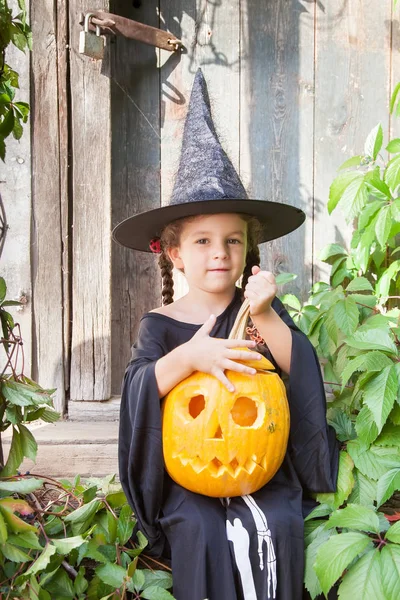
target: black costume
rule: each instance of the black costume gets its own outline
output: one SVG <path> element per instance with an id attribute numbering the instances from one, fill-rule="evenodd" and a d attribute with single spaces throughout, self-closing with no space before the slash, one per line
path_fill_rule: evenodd
<path id="1" fill-rule="evenodd" d="M 271 305 L 291 330 L 293 343 L 290 375 L 287 387 L 291 418 L 289 445 L 283 464 L 271 481 L 251 496 L 232 498 L 224 501 L 195 494 L 174 483 L 164 470 L 162 447 L 160 403 L 154 371 L 156 361 L 179 345 L 190 340 L 200 326 L 181 322 L 157 313 L 148 313 L 142 318 L 137 342 L 133 347 L 133 355 L 125 376 L 121 404 L 119 450 L 119 464 L 122 486 L 133 509 L 140 528 L 149 540 L 149 552 L 156 556 L 171 554 L 174 584 L 174 596 L 179 600 L 265 600 L 272 597 L 281 600 L 300 600 L 302 596 L 304 560 L 303 518 L 314 504 L 306 495 L 310 492 L 329 492 L 335 490 L 338 464 L 338 451 L 333 430 L 327 426 L 325 397 L 319 364 L 315 351 L 308 339 L 295 325 L 280 301 L 276 297 Z M 217 320 L 210 336 L 228 337 L 241 304 L 240 289 L 237 288 L 233 300 Z M 252 577 L 246 582 L 241 582 L 247 565 L 238 565 L 238 557 L 251 566 Z M 279 368 L 266 347 L 259 345 L 256 349 L 261 352 Z M 248 553 L 232 541 L 237 531 Z"/>

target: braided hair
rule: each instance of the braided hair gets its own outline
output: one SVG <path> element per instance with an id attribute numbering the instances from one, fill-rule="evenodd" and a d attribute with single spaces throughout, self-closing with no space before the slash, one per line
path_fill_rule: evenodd
<path id="1" fill-rule="evenodd" d="M 197 218 L 197 216 L 179 219 L 167 225 L 164 229 L 161 235 L 161 251 L 158 262 L 161 271 L 162 281 L 162 302 L 163 306 L 173 303 L 174 282 L 173 279 L 173 265 L 167 253 L 167 249 L 179 246 L 180 240 L 180 235 L 183 228 L 184 224 Z M 245 215 L 240 215 L 247 224 L 247 249 L 246 262 L 242 277 L 241 287 L 243 291 L 251 274 L 252 266 L 260 266 L 260 254 L 258 246 L 258 242 L 261 229 L 261 225 L 256 218 Z"/>

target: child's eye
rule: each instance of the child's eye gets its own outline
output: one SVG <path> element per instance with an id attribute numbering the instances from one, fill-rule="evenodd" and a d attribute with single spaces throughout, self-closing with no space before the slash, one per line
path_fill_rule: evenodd
<path id="1" fill-rule="evenodd" d="M 208 243 L 208 239 L 204 238 L 202 238 L 198 240 L 195 242 L 198 244 L 204 244 Z"/>
<path id="2" fill-rule="evenodd" d="M 228 243 L 233 244 L 240 244 L 241 242 L 241 240 L 234 238 L 230 238 L 229 240 L 228 238 Z"/>

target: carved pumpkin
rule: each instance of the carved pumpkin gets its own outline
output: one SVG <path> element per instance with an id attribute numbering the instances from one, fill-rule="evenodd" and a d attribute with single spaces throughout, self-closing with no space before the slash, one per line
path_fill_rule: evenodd
<path id="1" fill-rule="evenodd" d="M 245 362 L 258 370 L 257 375 L 247 375 L 227 370 L 227 375 L 235 387 L 235 392 L 229 392 L 214 376 L 197 372 L 181 382 L 166 396 L 163 406 L 163 449 L 166 468 L 173 480 L 191 491 L 212 497 L 223 497 L 249 494 L 259 489 L 271 479 L 282 463 L 286 450 L 289 431 L 289 411 L 284 384 L 277 374 L 269 371 L 274 368 L 266 358 Z"/>

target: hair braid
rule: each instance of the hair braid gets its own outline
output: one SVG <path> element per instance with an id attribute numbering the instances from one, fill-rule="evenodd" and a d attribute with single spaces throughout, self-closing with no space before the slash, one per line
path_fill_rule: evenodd
<path id="1" fill-rule="evenodd" d="M 169 259 L 163 249 L 160 255 L 158 263 L 161 271 L 162 281 L 162 304 L 165 305 L 171 304 L 173 300 L 174 285 L 172 273 L 173 270 L 173 266 Z"/>

